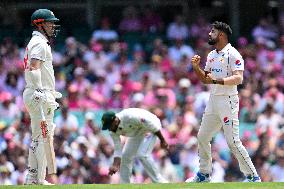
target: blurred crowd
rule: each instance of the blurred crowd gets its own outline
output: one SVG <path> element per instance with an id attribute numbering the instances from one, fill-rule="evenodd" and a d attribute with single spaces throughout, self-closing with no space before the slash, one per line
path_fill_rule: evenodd
<path id="1" fill-rule="evenodd" d="M 118 111 L 123 108 L 134 107 L 144 108 L 156 114 L 162 121 L 163 131 L 170 146 L 169 152 L 162 151 L 157 143 L 153 152 L 153 157 L 163 175 L 171 182 L 182 182 L 198 171 L 197 134 L 203 112 L 209 96 L 208 88 L 198 80 L 190 65 L 190 59 L 195 54 L 200 54 L 204 66 L 207 54 L 213 49 L 207 44 L 207 38 L 211 23 L 204 17 L 199 16 L 193 23 L 189 23 L 180 15 L 176 15 L 170 23 L 166 25 L 158 14 L 149 8 L 144 10 L 142 17 L 134 7 L 127 7 L 118 28 L 113 29 L 110 18 L 102 18 L 100 27 L 93 32 L 88 44 L 81 43 L 73 36 L 66 38 L 64 47 L 53 53 L 56 82 L 56 90 L 64 94 L 60 102 L 61 108 L 56 111 L 55 150 L 58 173 L 58 184 L 105 183 L 119 183 L 119 175 L 108 176 L 108 169 L 112 163 L 113 145 L 108 133 L 100 130 L 100 117 L 103 111 L 110 109 Z M 245 60 L 244 83 L 239 87 L 240 105 L 240 136 L 251 157 L 263 181 L 284 181 L 284 16 L 277 24 L 273 23 L 270 17 L 263 17 L 251 32 L 251 36 L 239 37 L 234 44 Z M 30 121 L 21 96 L 25 85 L 23 74 L 23 56 L 25 47 L 20 47 L 10 38 L 4 38 L 0 44 L 0 184 L 23 184 L 27 170 L 27 155 L 30 142 Z M 212 182 L 240 181 L 244 179 L 237 162 L 230 154 L 223 135 L 219 133 L 212 142 L 213 167 Z M 136 160 L 133 172 L 133 181 L 139 183 L 151 182 L 140 163 Z M 155 36 L 153 40 L 142 43 L 136 42 L 132 45 L 122 39 L 135 33 L 145 36 Z"/>

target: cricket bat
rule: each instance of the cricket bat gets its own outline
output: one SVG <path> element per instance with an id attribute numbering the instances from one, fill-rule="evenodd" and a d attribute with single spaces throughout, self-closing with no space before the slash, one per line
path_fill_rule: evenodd
<path id="1" fill-rule="evenodd" d="M 46 121 L 43 109 L 42 104 L 40 104 L 40 108 L 41 120 L 40 127 L 41 127 L 44 144 L 44 149 L 47 162 L 48 175 L 49 174 L 56 174 L 57 170 L 56 167 L 55 154 L 54 149 L 53 140 L 51 140 L 51 138 L 48 134 L 48 130 L 46 123 Z"/>

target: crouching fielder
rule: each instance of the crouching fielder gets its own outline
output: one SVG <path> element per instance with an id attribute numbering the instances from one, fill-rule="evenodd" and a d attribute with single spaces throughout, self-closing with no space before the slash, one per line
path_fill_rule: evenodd
<path id="1" fill-rule="evenodd" d="M 44 9 L 37 9 L 32 15 L 31 19 L 34 30 L 32 34 L 32 37 L 26 49 L 24 61 L 25 75 L 26 86 L 23 95 L 23 99 L 30 116 L 32 133 L 31 138 L 32 140 L 29 151 L 28 164 L 28 172 L 26 180 L 26 184 L 50 184 L 45 180 L 46 172 L 46 167 L 48 170 L 48 174 L 55 175 L 56 173 L 55 157 L 53 145 L 53 137 L 55 124 L 53 123 L 54 111 L 58 105 L 55 100 L 56 98 L 60 98 L 61 94 L 55 91 L 55 83 L 54 72 L 52 62 L 52 55 L 49 40 L 56 35 L 57 32 L 55 22 L 59 21 L 50 10 Z"/>
<path id="2" fill-rule="evenodd" d="M 130 179 L 132 171 L 133 163 L 134 158 L 136 157 L 140 160 L 144 167 L 146 171 L 154 183 L 165 183 L 167 182 L 161 175 L 154 164 L 153 159 L 152 161 L 151 153 L 158 137 L 160 139 L 161 147 L 168 150 L 168 145 L 163 136 L 160 130 L 161 128 L 161 123 L 157 116 L 143 109 L 135 108 L 130 108 L 122 111 L 116 114 L 113 112 L 109 111 L 103 114 L 102 119 L 102 130 L 109 130 L 114 143 L 115 150 L 114 153 L 114 160 L 113 164 L 109 169 L 109 175 L 114 175 L 120 168 L 120 183 L 130 183 Z M 120 135 L 127 136 L 128 138 L 126 142 L 123 151 L 121 144 Z M 147 133 L 152 133 L 149 135 L 144 135 Z"/>

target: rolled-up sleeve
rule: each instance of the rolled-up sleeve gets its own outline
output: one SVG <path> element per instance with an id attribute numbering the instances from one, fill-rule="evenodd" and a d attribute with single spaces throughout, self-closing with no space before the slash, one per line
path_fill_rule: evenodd
<path id="1" fill-rule="evenodd" d="M 112 138 L 114 145 L 114 157 L 121 157 L 122 155 L 122 148 L 120 136 L 116 134 L 111 132 L 111 134 L 110 134 Z"/>

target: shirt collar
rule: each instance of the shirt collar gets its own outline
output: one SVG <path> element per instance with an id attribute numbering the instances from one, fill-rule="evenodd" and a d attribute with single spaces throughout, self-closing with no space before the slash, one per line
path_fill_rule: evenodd
<path id="1" fill-rule="evenodd" d="M 38 36 L 45 40 L 48 44 L 49 43 L 48 39 L 41 33 L 38 31 L 33 31 L 32 36 Z"/>
<path id="2" fill-rule="evenodd" d="M 229 42 L 223 49 L 218 52 L 223 54 L 227 52 L 231 46 L 231 44 Z M 217 53 L 217 50 L 216 51 Z"/>

